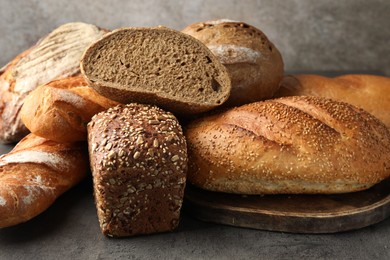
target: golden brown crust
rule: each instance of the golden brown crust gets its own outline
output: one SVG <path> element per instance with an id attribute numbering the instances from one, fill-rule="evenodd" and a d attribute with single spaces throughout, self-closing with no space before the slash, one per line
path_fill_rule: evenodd
<path id="1" fill-rule="evenodd" d="M 275 95 L 275 97 L 302 95 L 307 96 L 316 96 L 329 98 L 349 103 L 365 110 L 379 119 L 390 129 L 390 113 L 388 112 L 390 109 L 390 96 L 388 95 L 390 88 L 390 78 L 382 76 L 370 75 L 345 75 L 332 78 L 321 76 L 319 75 L 301 74 L 299 75 L 291 75 L 285 76 L 281 82 L 281 86 Z"/>
<path id="2" fill-rule="evenodd" d="M 106 31 L 93 25 L 81 23 L 69 23 L 58 27 L 32 47 L 19 55 L 7 65 L 0 77 L 0 142 L 7 143 L 17 142 L 29 132 L 20 119 L 20 111 L 23 104 L 24 100 L 28 93 L 40 85 L 55 79 L 65 78 L 71 76 L 79 74 L 79 60 L 83 51 L 89 44 L 103 36 Z"/>
<path id="3" fill-rule="evenodd" d="M 85 147 L 82 143 L 66 144 L 62 144 L 47 140 L 32 134 L 29 134 L 17 144 L 11 152 L 0 157 L 0 227 L 6 227 L 18 224 L 27 221 L 41 213 L 49 207 L 61 194 L 75 185 L 86 176 L 88 160 Z"/>
<path id="4" fill-rule="evenodd" d="M 54 81 L 45 85 L 41 85 L 33 91 L 26 97 L 21 112 L 21 117 L 23 122 L 30 131 L 36 135 L 58 142 L 71 142 L 87 140 L 87 124 L 95 114 L 102 111 L 119 104 L 100 95 L 93 89 L 89 87 L 83 77 L 72 77 Z"/>
<path id="5" fill-rule="evenodd" d="M 348 104 L 321 98 L 309 97 L 286 97 L 247 105 L 196 121 L 189 125 L 186 131 L 189 153 L 189 181 L 202 188 L 216 191 L 251 194 L 296 193 L 340 193 L 356 191 L 367 188 L 390 176 L 390 133 L 380 121 L 364 111 Z"/>
<path id="6" fill-rule="evenodd" d="M 181 31 L 192 36 L 204 43 L 219 59 L 225 66 L 228 70 L 232 84 L 232 89 L 231 94 L 224 106 L 236 106 L 266 99 L 272 97 L 275 92 L 278 88 L 284 72 L 284 66 L 281 54 L 275 46 L 262 31 L 248 24 L 241 22 L 223 19 L 211 21 L 194 23 Z"/>

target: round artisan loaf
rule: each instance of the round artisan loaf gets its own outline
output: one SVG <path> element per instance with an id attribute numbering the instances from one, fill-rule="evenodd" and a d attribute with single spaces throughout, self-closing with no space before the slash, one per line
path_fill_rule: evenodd
<path id="1" fill-rule="evenodd" d="M 358 74 L 344 75 L 333 78 L 326 77 L 318 75 L 307 75 L 301 74 L 299 75 L 289 75 L 284 77 L 280 84 L 279 90 L 275 93 L 275 97 L 292 96 L 304 95 L 305 96 L 316 96 L 329 98 L 349 103 L 361 108 L 370 113 L 379 119 L 390 129 L 390 97 L 389 93 L 390 89 L 390 78 L 388 77 L 373 75 L 366 75 Z"/>
<path id="2" fill-rule="evenodd" d="M 158 232 L 173 231 L 178 225 L 186 180 L 187 164 L 187 155 L 186 142 L 180 125 L 173 115 L 154 106 L 137 104 L 132 103 L 127 105 L 120 105 L 109 109 L 94 116 L 92 120 L 88 125 L 89 149 L 91 167 L 93 176 L 95 200 L 101 229 L 104 234 L 110 236 L 128 236 Z"/>
<path id="3" fill-rule="evenodd" d="M 282 57 L 280 53 L 273 43 L 269 40 L 263 32 L 256 28 L 243 22 L 222 19 L 218 20 L 197 23 L 190 25 L 181 31 L 192 36 L 204 43 L 219 59 L 223 65 L 227 68 L 231 79 L 232 89 L 231 94 L 225 105 L 230 106 L 236 106 L 266 99 L 272 97 L 275 92 L 278 88 L 278 85 L 283 76 L 284 70 L 284 66 Z"/>
<path id="4" fill-rule="evenodd" d="M 390 133 L 383 123 L 365 111 L 348 104 L 323 98 L 303 97 L 288 97 L 250 104 L 198 120 L 190 124 L 186 130 L 189 158 L 189 167 L 188 178 L 190 182 L 202 188 L 215 191 L 246 194 L 317 193 L 329 194 L 351 192 L 366 189 L 390 176 Z"/>

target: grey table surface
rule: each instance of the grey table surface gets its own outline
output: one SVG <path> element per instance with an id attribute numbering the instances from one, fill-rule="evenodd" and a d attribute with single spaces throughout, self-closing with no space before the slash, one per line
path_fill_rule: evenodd
<path id="1" fill-rule="evenodd" d="M 116 239 L 104 237 L 100 232 L 93 198 L 92 181 L 90 177 L 63 195 L 46 211 L 28 222 L 12 227 L 0 229 L 0 259 L 390 259 L 390 218 L 371 226 L 356 230 L 346 232 L 330 234 L 296 234 L 248 229 L 208 223 L 197 220 L 184 211 L 181 220 L 179 227 L 175 232 Z M 9 145 L 0 145 L 0 154 L 7 152 L 13 147 Z"/>

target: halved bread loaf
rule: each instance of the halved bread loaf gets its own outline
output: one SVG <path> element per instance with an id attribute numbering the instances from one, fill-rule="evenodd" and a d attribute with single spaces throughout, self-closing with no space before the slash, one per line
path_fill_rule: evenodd
<path id="1" fill-rule="evenodd" d="M 85 52 L 81 61 L 81 71 L 88 81 L 91 87 L 95 88 L 99 93 L 111 99 L 124 103 L 136 102 L 143 103 L 151 103 L 180 114 L 193 114 L 203 112 L 219 106 L 226 101 L 229 96 L 231 87 L 227 71 L 210 50 L 199 41 L 188 35 L 163 27 L 155 28 L 127 28 L 115 30 L 90 46 Z"/>

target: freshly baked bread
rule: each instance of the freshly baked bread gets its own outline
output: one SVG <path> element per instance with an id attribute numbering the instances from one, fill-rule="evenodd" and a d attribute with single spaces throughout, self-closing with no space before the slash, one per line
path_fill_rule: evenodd
<path id="1" fill-rule="evenodd" d="M 230 82 L 228 74 L 224 67 L 204 45 L 194 38 L 182 33 L 163 27 L 156 28 L 126 28 L 116 30 L 90 46 L 85 53 L 81 61 L 81 71 L 90 84 L 94 88 L 101 94 L 113 100 L 123 103 L 137 102 L 153 104 L 179 114 L 193 114 L 207 111 L 220 105 L 227 100 L 230 93 Z"/>
<path id="2" fill-rule="evenodd" d="M 390 134 L 385 125 L 368 113 L 349 104 L 323 98 L 322 97 L 289 97 L 254 103 L 201 119 L 190 124 L 186 130 L 189 158 L 188 181 L 202 188 L 215 191 L 246 194 L 315 193 L 329 194 L 351 192 L 366 189 L 390 176 Z"/>
<path id="3" fill-rule="evenodd" d="M 204 43 L 222 63 L 228 70 L 231 80 L 232 89 L 231 94 L 225 106 L 235 106 L 271 98 L 277 89 L 284 72 L 284 66 L 282 57 L 280 53 L 273 43 L 269 40 L 263 32 L 256 28 L 243 22 L 222 19 L 210 21 L 194 23 L 181 31 L 192 36 Z"/>
<path id="4" fill-rule="evenodd" d="M 276 97 L 302 95 L 307 96 L 317 96 L 324 97 L 346 102 L 361 108 L 372 114 L 379 119 L 390 129 L 390 78 L 382 76 L 368 75 L 346 75 L 330 78 L 317 75 L 303 75 L 291 75 L 285 76 L 281 83 L 281 86 L 275 95 Z"/>
<path id="5" fill-rule="evenodd" d="M 86 176 L 87 172 L 88 160 L 87 152 L 82 143 L 64 144 L 58 143 L 30 134 L 17 144 L 10 153 L 0 156 L 0 227 L 6 227 L 18 224 L 29 220 L 46 210 L 60 195 L 75 185 Z"/>
<path id="6" fill-rule="evenodd" d="M 90 161 L 93 175 L 94 191 L 98 217 L 103 234 L 118 237 L 159 232 L 172 231 L 178 226 L 186 179 L 187 159 L 186 142 L 179 124 L 175 117 L 171 114 L 153 106 L 136 104 L 132 104 L 116 106 L 94 116 L 88 127 Z"/>
<path id="7" fill-rule="evenodd" d="M 23 122 L 30 131 L 36 135 L 58 142 L 73 142 L 87 140 L 87 124 L 96 113 L 103 111 L 119 104 L 100 95 L 96 91 L 89 87 L 83 77 L 71 77 L 53 81 L 45 85 L 41 85 L 30 93 L 26 98 L 20 114 Z"/>
<path id="8" fill-rule="evenodd" d="M 7 143 L 17 142 L 29 132 L 21 121 L 19 113 L 27 94 L 38 86 L 49 82 L 55 79 L 65 78 L 79 73 L 79 64 L 80 58 L 84 50 L 93 42 L 102 37 L 105 31 L 100 29 L 93 25 L 81 23 L 68 23 L 59 27 L 42 39 L 33 47 L 19 55 L 4 68 L 0 76 L 0 142 Z"/>

